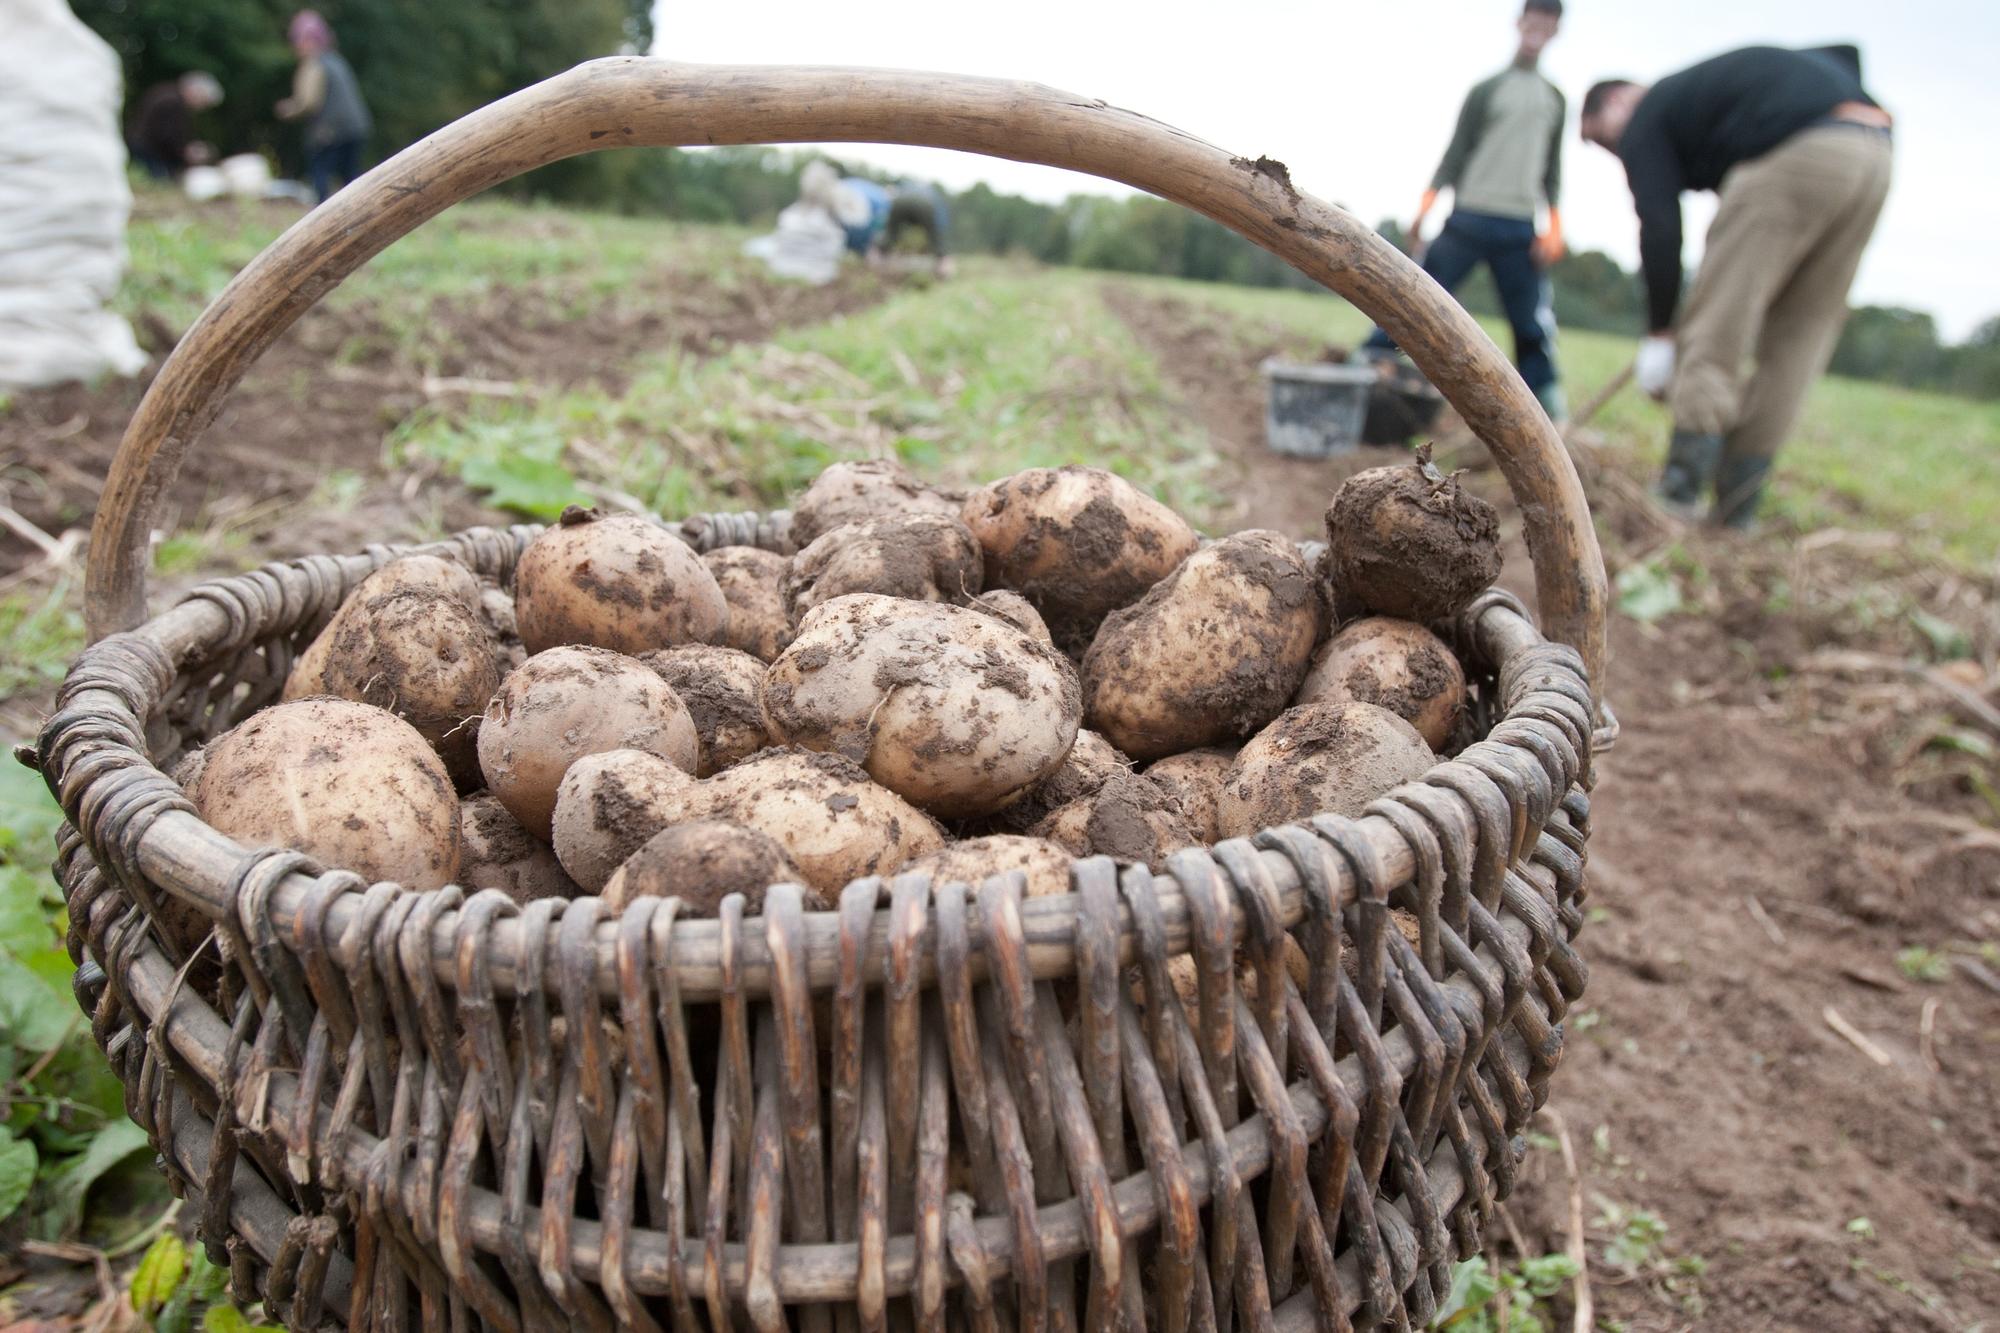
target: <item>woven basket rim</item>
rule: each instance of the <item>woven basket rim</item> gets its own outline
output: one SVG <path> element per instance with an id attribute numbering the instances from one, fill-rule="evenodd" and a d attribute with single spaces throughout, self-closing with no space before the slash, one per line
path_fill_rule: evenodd
<path id="1" fill-rule="evenodd" d="M 255 633 L 220 608 L 241 603 L 245 581 L 269 580 L 284 594 L 299 576 L 319 586 L 320 607 L 307 614 L 281 595 L 278 608 L 300 628 L 322 622 L 365 574 L 404 554 L 433 554 L 461 560 L 480 574 L 494 574 L 471 557 L 497 538 L 519 549 L 542 525 L 515 525 L 503 531 L 477 527 L 436 542 L 371 546 L 326 568 L 327 557 L 298 557 L 198 583 L 172 609 L 88 649 L 69 674 L 37 752 L 66 812 L 88 804 L 88 782 L 78 790 L 51 741 L 87 691 L 77 687 L 94 657 L 139 647 L 160 655 L 176 677 L 194 663 L 273 635 Z M 248 849 L 185 809 L 163 811 L 125 850 L 133 866 L 165 874 L 167 891 L 219 922 L 221 901 L 264 861 L 276 861 L 282 877 L 270 888 L 270 908 L 281 931 L 292 930 L 315 887 L 348 889 L 365 881 L 347 871 L 321 867 L 287 848 Z M 1593 725 L 1588 685 L 1575 650 L 1543 639 L 1517 597 L 1489 589 L 1458 618 L 1460 642 L 1481 647 L 1505 687 L 1508 669 L 1539 668 L 1536 693 L 1543 728 L 1569 751 L 1554 761 L 1584 781 Z M 639 899 L 619 918 L 604 913 L 594 926 L 595 979 L 600 995 L 616 994 L 617 933 L 635 918 L 665 917 L 655 957 L 674 965 L 685 1001 L 710 1000 L 722 993 L 725 933 L 736 956 L 733 984 L 752 998 L 769 994 L 773 973 L 762 913 L 686 919 L 658 911 L 659 899 Z M 526 923 L 538 920 L 551 936 L 569 926 L 535 903 L 519 906 L 496 889 L 470 893 L 452 884 L 434 892 L 449 905 L 433 920 L 433 970 L 441 986 L 453 987 L 461 973 L 459 915 L 476 895 L 494 899 L 485 971 L 495 988 L 515 989 Z M 1108 858 L 1071 857 L 1072 891 L 1020 901 L 1017 911 L 1037 980 L 1073 974 L 1078 909 L 1073 877 L 1078 867 Z M 1519 750 L 1482 739 L 1384 798 L 1413 787 L 1493 786 L 1496 767 L 1542 789 L 1542 815 L 1562 798 L 1553 763 L 1522 764 Z M 89 752 L 103 764 L 114 756 L 181 792 L 131 737 L 143 736 L 146 716 L 167 686 L 150 691 L 128 679 L 124 689 L 98 692 L 92 704 L 129 731 L 124 741 L 94 736 Z M 1196 848 L 1206 852 L 1230 842 L 1250 845 L 1275 878 L 1285 927 L 1297 926 L 1310 909 L 1298 868 L 1278 843 L 1279 828 Z M 831 988 L 840 973 L 838 904 L 802 914 L 806 977 L 815 990 Z M 1387 820 L 1372 812 L 1355 821 L 1376 857 L 1372 877 L 1394 885 L 1413 870 L 1407 842 Z M 728 544 L 744 524 L 789 517 L 783 512 L 696 515 L 674 530 L 699 549 Z M 1170 871 L 1153 876 L 1171 953 L 1186 953 L 1191 929 L 1186 897 Z M 1361 888 L 1355 866 L 1329 854 L 1325 867 L 1337 902 Z M 885 975 L 887 947 L 871 948 L 860 979 L 876 983 Z M 884 947 L 892 932 L 891 907 L 876 913 L 875 943 Z M 336 902 L 327 926 L 336 932 L 357 915 L 350 904 Z M 1524 717 L 1518 699 L 1496 715 L 1493 730 Z M 1134 925 L 1124 912 L 1120 932 L 1120 956 L 1129 956 Z M 894 886 L 914 876 L 870 877 L 855 884 Z M 1567 699 L 1561 723 L 1548 720 L 1547 704 Z M 975 925 L 973 977 L 984 976 Z M 335 954 L 350 967 L 362 941 Z M 1523 813 L 1510 811 L 1518 854 Z M 188 879 L 209 868 L 204 896 Z M 547 903 L 595 904 L 595 894 Z M 925 959 L 920 985 L 936 980 Z M 545 974 L 543 990 L 554 993 L 559 982 Z M 1237 939 L 1249 928 L 1238 914 Z"/>

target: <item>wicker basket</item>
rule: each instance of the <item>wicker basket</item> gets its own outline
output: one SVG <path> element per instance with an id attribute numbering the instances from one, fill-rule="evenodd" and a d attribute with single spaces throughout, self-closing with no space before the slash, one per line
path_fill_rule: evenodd
<path id="1" fill-rule="evenodd" d="M 588 65 L 471 116 L 389 162 L 297 225 L 246 269 L 182 342 L 134 418 L 93 531 L 88 608 L 98 641 L 72 670 L 33 755 L 69 817 L 60 842 L 79 1000 L 216 1262 L 293 1327 L 886 1327 L 1331 1327 L 1424 1321 L 1512 1179 L 1523 1125 L 1541 1101 L 1586 971 L 1568 943 L 1580 924 L 1594 713 L 1586 668 L 1602 654 L 1603 574 L 1574 472 L 1526 390 L 1466 316 L 1352 219 L 1294 191 L 1279 165 L 1237 159 L 1137 116 L 1030 85 L 875 72 L 696 68 L 630 58 Z M 611 144 L 818 140 L 926 142 L 1098 171 L 1197 207 L 1293 261 L 1379 317 L 1492 447 L 1523 505 L 1552 643 L 1510 596 L 1489 592 L 1459 619 L 1485 738 L 1351 820 L 1328 817 L 1176 855 L 1164 876 L 1097 858 L 1075 863 L 1071 895 L 1026 900 L 1012 875 L 971 887 L 906 876 L 850 884 L 832 912 L 804 913 L 797 889 L 774 886 L 761 916 L 678 921 L 675 900 L 641 900 L 610 920 L 595 898 L 517 906 L 503 895 L 371 885 L 282 848 L 246 849 L 202 823 L 163 767 L 276 697 L 293 659 L 354 585 L 397 552 L 308 557 L 210 583 L 143 625 L 145 533 L 182 454 L 250 361 L 312 301 L 396 237 L 463 196 L 536 164 Z M 705 515 L 679 529 L 693 545 L 787 546 L 785 515 Z M 437 546 L 482 573 L 505 578 L 534 529 L 471 530 Z M 211 942 L 184 959 L 151 923 L 170 899 L 215 921 Z M 1202 983 L 1193 1015 L 1174 1002 L 1166 962 L 1192 952 Z M 1302 993 L 1281 964 L 1284 931 L 1305 941 L 1314 966 Z M 1417 916 L 1417 941 L 1390 927 L 1391 905 Z"/>

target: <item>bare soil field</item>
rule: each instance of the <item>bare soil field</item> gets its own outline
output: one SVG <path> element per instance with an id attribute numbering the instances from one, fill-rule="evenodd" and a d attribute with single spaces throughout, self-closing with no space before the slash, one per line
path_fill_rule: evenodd
<path id="1" fill-rule="evenodd" d="M 335 471 L 358 473 L 371 483 L 344 522 L 318 526 L 308 541 L 252 541 L 257 555 L 289 555 L 305 549 L 342 550 L 361 543 L 410 536 L 412 522 L 441 522 L 447 529 L 504 520 L 431 469 L 398 469 L 391 479 L 383 457 L 383 437 L 397 422 L 430 403 L 527 390 L 557 390 L 592 382 L 616 390 L 631 358 L 675 343 L 703 355 L 863 308 L 894 288 L 877 274 L 852 269 L 837 283 L 819 288 L 768 280 L 745 266 L 723 284 L 693 268 L 666 269 L 614 302 L 588 302 L 554 284 L 498 288 L 471 298 L 441 299 L 429 306 L 426 343 L 442 353 L 421 368 L 395 353 L 396 337 L 367 302 L 314 307 L 258 360 L 186 462 L 171 494 L 168 530 L 259 511 L 282 512 Z M 85 525 L 126 425 L 177 334 L 154 320 L 140 320 L 157 356 L 147 375 L 93 387 L 80 384 L 17 393 L 0 420 L 0 477 L 10 478 L 11 507 L 47 534 Z M 0 579 L 40 554 L 17 533 L 0 528 Z"/>
<path id="2" fill-rule="evenodd" d="M 1624 735 L 1599 767 L 1590 868 L 1594 920 L 1579 943 L 1594 972 L 1550 1101 L 1574 1140 L 1580 1173 L 1571 1181 L 1557 1152 L 1534 1148 L 1509 1211 L 1524 1257 L 1564 1250 L 1571 1187 L 1585 1199 L 1596 1313 L 1640 1329 L 1972 1329 L 2000 1307 L 2000 994 L 1982 963 L 1924 985 L 1898 969 L 1898 952 L 1921 942 L 2000 939 L 2000 838 L 1970 819 L 1967 798 L 1934 781 L 1901 795 L 1834 681 L 1807 699 L 1775 691 L 1759 663 L 1874 646 L 1864 627 L 1769 611 L 1756 587 L 1799 563 L 1781 532 L 1748 542 L 1689 533 L 1711 566 L 1728 567 L 1715 616 L 1685 616 L 1657 626 L 1615 617 L 1610 691 Z M 1245 522 L 1313 536 L 1331 475 L 1384 461 L 1393 451 L 1364 450 L 1332 465 L 1278 458 L 1264 449 L 1259 359 L 1280 344 L 1219 331 L 1213 317 L 1187 304 L 1114 289 L 1110 297 L 1240 473 Z M 1651 519 L 1635 511 L 1627 485 L 1591 487 L 1614 571 L 1654 536 Z M 1666 1222 L 1661 1252 L 1627 1273 L 1595 1261 L 1639 1209 Z M 1525 549 L 1514 541 L 1504 582 L 1530 596 Z M 1888 1060 L 1881 1065 L 1836 1030 L 1831 1013 Z M 1501 487 L 1490 470 L 1476 478 L 1489 495 Z"/>

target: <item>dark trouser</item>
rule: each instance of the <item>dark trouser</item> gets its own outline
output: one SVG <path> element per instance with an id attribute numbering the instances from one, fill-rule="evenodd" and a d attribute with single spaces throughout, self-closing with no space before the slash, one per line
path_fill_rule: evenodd
<path id="1" fill-rule="evenodd" d="M 130 153 L 133 163 L 142 168 L 152 180 L 172 180 L 176 174 L 176 168 L 164 158 L 144 149 L 133 147 Z"/>
<path id="2" fill-rule="evenodd" d="M 1453 292 L 1481 261 L 1491 269 L 1515 342 L 1515 363 L 1526 385 L 1540 398 L 1559 379 L 1553 356 L 1555 327 L 1549 283 L 1531 253 L 1536 234 L 1532 220 L 1475 213 L 1455 209 L 1423 258 L 1423 269 L 1448 292 Z M 1394 342 L 1378 327 L 1365 344 L 1376 349 L 1393 349 Z"/>
<path id="3" fill-rule="evenodd" d="M 914 196 L 900 196 L 892 201 L 884 231 L 883 246 L 885 252 L 893 254 L 904 231 L 913 228 L 922 232 L 926 241 L 926 252 L 935 257 L 942 257 L 944 253 L 943 241 L 936 208 L 930 200 Z"/>
<path id="4" fill-rule="evenodd" d="M 307 167 L 310 180 L 318 201 L 323 202 L 336 190 L 333 181 L 337 177 L 342 185 L 351 182 L 360 172 L 361 140 L 357 137 L 309 149 Z"/>

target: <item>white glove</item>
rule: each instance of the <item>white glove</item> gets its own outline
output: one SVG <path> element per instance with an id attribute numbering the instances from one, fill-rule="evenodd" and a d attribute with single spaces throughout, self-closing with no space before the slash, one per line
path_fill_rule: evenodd
<path id="1" fill-rule="evenodd" d="M 1676 357 L 1675 340 L 1671 334 L 1648 336 L 1641 341 L 1635 360 L 1634 373 L 1638 386 L 1656 400 L 1663 399 L 1672 381 Z"/>

